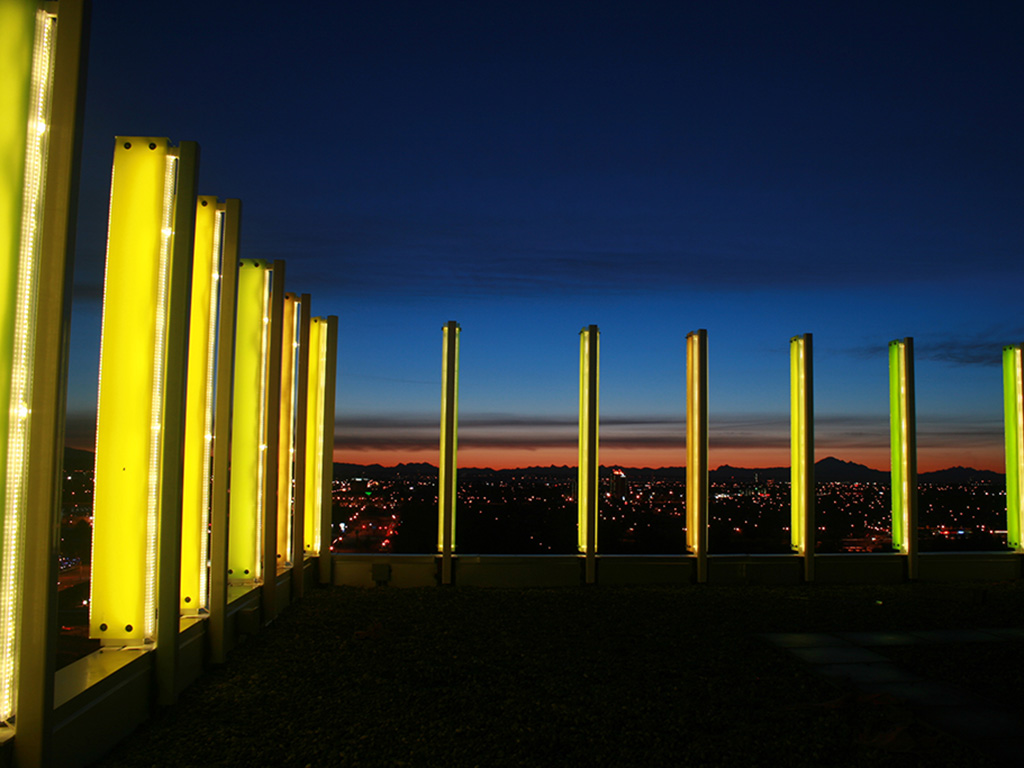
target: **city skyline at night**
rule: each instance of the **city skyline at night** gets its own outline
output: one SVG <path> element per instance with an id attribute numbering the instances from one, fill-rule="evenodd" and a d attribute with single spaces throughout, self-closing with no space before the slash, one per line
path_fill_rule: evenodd
<path id="1" fill-rule="evenodd" d="M 243 199 L 242 256 L 289 261 L 289 290 L 315 294 L 314 313 L 340 317 L 334 460 L 359 464 L 437 461 L 441 379 L 441 326 L 452 319 L 461 324 L 459 465 L 496 467 L 570 465 L 576 463 L 577 333 L 592 322 L 601 329 L 601 464 L 638 467 L 685 465 L 685 335 L 708 329 L 710 467 L 788 465 L 788 339 L 797 333 L 815 334 L 816 454 L 888 469 L 887 342 L 895 337 L 915 337 L 919 465 L 922 472 L 957 465 L 1003 471 L 1000 347 L 1024 339 L 1015 288 L 1024 277 L 1019 82 L 1024 72 L 1019 8 L 868 5 L 849 10 L 802 2 L 775 9 L 750 1 L 697 6 L 671 3 L 337 3 L 306 14 L 259 2 L 244 4 L 186 4 L 172 13 L 145 2 L 127 16 L 101 4 L 93 9 L 73 308 L 68 443 L 86 449 L 93 445 L 100 307 L 113 135 L 165 135 L 201 144 L 200 193 Z"/>

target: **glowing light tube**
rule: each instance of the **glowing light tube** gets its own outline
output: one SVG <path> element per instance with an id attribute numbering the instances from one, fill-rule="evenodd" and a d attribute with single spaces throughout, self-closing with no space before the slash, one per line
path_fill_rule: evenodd
<path id="1" fill-rule="evenodd" d="M 815 513 L 813 395 L 812 334 L 804 334 L 790 339 L 791 387 L 791 519 L 790 528 L 792 550 L 805 557 L 805 581 L 813 579 L 813 557 L 816 538 Z"/>
<path id="2" fill-rule="evenodd" d="M 1009 548 L 1018 552 L 1024 551 L 1022 532 L 1024 528 L 1024 446 L 1024 365 L 1022 361 L 1024 345 L 1018 344 L 1003 348 L 1004 416 L 1007 517 L 1007 542 Z"/>
<path id="3" fill-rule="evenodd" d="M 262 544 L 263 481 L 267 458 L 264 443 L 269 313 L 270 266 L 263 261 L 243 259 L 239 264 L 237 279 L 236 322 L 231 454 L 228 559 L 228 578 L 230 583 L 256 583 L 262 576 Z"/>
<path id="4" fill-rule="evenodd" d="M 458 372 L 460 327 L 456 321 L 450 321 L 443 327 L 441 421 L 440 430 L 438 550 L 442 555 L 442 583 L 451 583 L 451 557 L 456 548 L 455 531 L 457 475 L 458 386 Z"/>
<path id="5" fill-rule="evenodd" d="M 916 420 L 915 413 L 913 351 L 913 339 L 908 337 L 901 340 L 893 340 L 889 345 L 890 405 L 892 528 L 892 544 L 894 549 L 908 556 L 908 578 L 916 578 L 917 526 Z"/>
<path id="6" fill-rule="evenodd" d="M 183 613 L 196 613 L 207 606 L 208 529 L 210 516 L 210 481 L 213 432 L 213 403 L 214 357 L 217 329 L 217 287 L 221 258 L 221 236 L 223 212 L 219 210 L 216 197 L 200 196 L 197 201 L 194 242 L 188 351 L 184 449 L 180 608 Z"/>
<path id="7" fill-rule="evenodd" d="M 139 643 L 153 636 L 155 628 L 155 577 L 163 414 L 165 332 L 167 324 L 167 286 L 171 246 L 176 163 L 166 138 L 117 137 L 113 165 L 101 335 L 96 448 L 90 626 L 90 636 L 112 643 Z"/>
<path id="8" fill-rule="evenodd" d="M 28 476 L 37 287 L 43 222 L 54 56 L 55 20 L 51 14 L 37 10 L 37 3 L 0 2 L 0 199 L 0 404 L 0 483 L 2 546 L 0 565 L 0 720 L 6 720 L 14 713 L 19 601 L 21 593 L 21 555 Z"/>
<path id="9" fill-rule="evenodd" d="M 580 330 L 578 470 L 578 550 L 586 556 L 585 571 L 585 581 L 592 584 L 596 579 L 597 523 L 598 515 L 599 385 L 599 330 L 595 324 Z"/>
<path id="10" fill-rule="evenodd" d="M 697 582 L 705 582 L 707 578 L 708 504 L 708 409 L 707 332 L 703 329 L 687 334 L 687 477 L 686 492 L 687 550 L 697 557 Z"/>
<path id="11" fill-rule="evenodd" d="M 321 516 L 323 504 L 321 489 L 323 485 L 324 421 L 323 407 L 325 383 L 326 319 L 314 316 L 309 323 L 308 369 L 306 408 L 306 427 L 304 517 L 304 552 L 311 555 L 319 554 L 321 547 Z"/>
<path id="12" fill-rule="evenodd" d="M 285 293 L 282 320 L 281 373 L 279 425 L 278 478 L 277 549 L 277 562 L 283 565 L 290 564 L 293 558 L 291 549 L 292 529 L 294 466 L 297 386 L 297 367 L 299 298 L 293 294 Z"/>

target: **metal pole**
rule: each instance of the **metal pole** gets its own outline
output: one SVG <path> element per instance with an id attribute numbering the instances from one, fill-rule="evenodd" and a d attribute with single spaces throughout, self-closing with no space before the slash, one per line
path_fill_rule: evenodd
<path id="1" fill-rule="evenodd" d="M 228 198 L 225 202 L 224 243 L 219 282 L 220 291 L 216 376 L 211 506 L 211 516 L 209 632 L 212 662 L 219 664 L 226 660 L 226 621 L 227 599 L 229 481 L 230 469 L 234 348 L 240 225 L 241 221 L 241 200 Z"/>
<path id="2" fill-rule="evenodd" d="M 180 624 L 181 524 L 183 495 L 186 379 L 192 260 L 199 160 L 199 146 L 196 142 L 182 141 L 179 146 L 173 250 L 168 280 L 167 334 L 165 367 L 163 444 L 161 450 L 160 508 L 159 519 L 156 667 L 160 704 L 173 704 L 176 699 L 177 642 Z"/>
<path id="3" fill-rule="evenodd" d="M 291 592 L 293 601 L 299 601 L 304 593 L 305 553 L 304 541 L 306 496 L 308 492 L 306 486 L 307 438 L 307 410 L 309 406 L 308 390 L 311 301 L 310 294 L 302 294 L 300 298 L 297 382 L 294 480 L 294 503 L 292 541 L 293 559 Z"/>
<path id="4" fill-rule="evenodd" d="M 262 552 L 262 569 L 263 573 L 262 598 L 263 619 L 264 625 L 270 622 L 277 616 L 276 584 L 277 566 L 277 526 L 279 484 L 280 412 L 282 337 L 285 273 L 285 262 L 276 259 L 272 267 L 268 350 L 264 410 L 263 452 L 264 472 Z"/>

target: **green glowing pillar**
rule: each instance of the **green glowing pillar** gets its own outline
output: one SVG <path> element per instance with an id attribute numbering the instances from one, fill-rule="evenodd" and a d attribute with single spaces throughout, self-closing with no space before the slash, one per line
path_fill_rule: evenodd
<path id="1" fill-rule="evenodd" d="M 687 471 L 686 492 L 687 548 L 697 559 L 697 582 L 707 582 L 708 503 L 708 400 L 707 333 L 704 328 L 687 334 Z"/>
<path id="2" fill-rule="evenodd" d="M 457 471 L 458 387 L 458 369 L 460 325 L 454 321 L 449 321 L 443 329 L 442 403 L 441 408 L 439 480 L 438 550 L 441 555 L 441 584 L 452 584 L 452 556 L 455 550 L 455 534 Z"/>
<path id="3" fill-rule="evenodd" d="M 1021 463 L 1024 458 L 1024 366 L 1022 362 L 1022 352 L 1024 345 L 1019 344 L 1003 348 L 1004 414 L 1007 517 L 1007 542 L 1010 549 L 1019 552 L 1024 551 L 1022 539 L 1022 524 L 1024 520 L 1024 509 L 1021 504 L 1024 499 L 1024 468 Z"/>
<path id="4" fill-rule="evenodd" d="M 804 581 L 813 581 L 814 567 L 814 554 L 816 539 L 815 512 L 813 390 L 812 334 L 804 334 L 790 339 L 791 385 L 791 543 L 793 551 L 804 557 Z"/>
<path id="5" fill-rule="evenodd" d="M 579 454 L 578 477 L 578 550 L 585 555 L 585 580 L 588 584 L 596 582 L 596 565 L 598 510 L 598 494 L 599 402 L 599 326 L 591 325 L 580 332 L 579 434 L 578 440 Z"/>
<path id="6" fill-rule="evenodd" d="M 907 555 L 907 575 L 909 579 L 917 578 L 917 478 L 916 455 L 916 425 L 914 387 L 913 339 L 908 337 L 901 340 L 895 340 L 889 343 L 891 456 L 892 540 L 893 549 Z"/>

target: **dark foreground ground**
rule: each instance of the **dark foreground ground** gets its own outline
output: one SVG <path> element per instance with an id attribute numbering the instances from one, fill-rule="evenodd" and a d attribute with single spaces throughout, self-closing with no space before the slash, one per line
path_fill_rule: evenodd
<path id="1" fill-rule="evenodd" d="M 1024 585 L 1015 582 L 948 586 L 916 584 L 882 587 L 736 587 L 712 586 L 546 589 L 317 589 L 189 688 L 176 706 L 163 711 L 101 762 L 102 766 L 222 765 L 241 766 L 538 766 L 785 765 L 789 766 L 996 765 L 982 730 L 965 735 L 936 724 L 926 710 L 895 695 L 855 689 L 765 639 L 764 633 L 827 633 L 1024 627 Z M 945 683 L 977 696 L 1011 717 L 1020 717 L 1024 640 L 959 643 L 952 634 L 947 642 L 874 649 L 920 679 Z"/>

